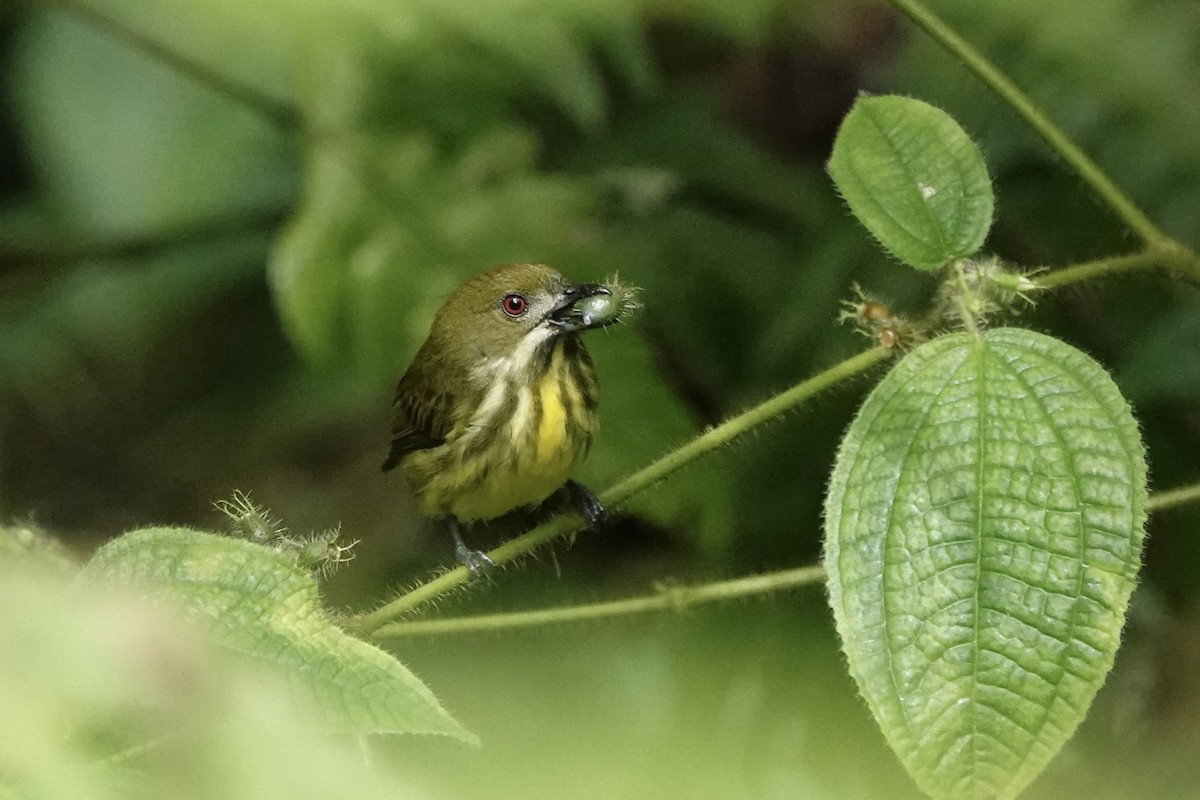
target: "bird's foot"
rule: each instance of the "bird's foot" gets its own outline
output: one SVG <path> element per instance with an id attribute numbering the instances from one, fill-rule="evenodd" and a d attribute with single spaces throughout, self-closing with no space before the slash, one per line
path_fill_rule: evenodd
<path id="1" fill-rule="evenodd" d="M 484 552 L 469 548 L 463 539 L 456 520 L 451 517 L 446 520 L 455 544 L 455 556 L 459 563 L 467 568 L 473 581 L 488 576 L 495 567 L 495 563 Z"/>
<path id="2" fill-rule="evenodd" d="M 487 577 L 495 567 L 495 563 L 483 551 L 469 549 L 460 540 L 455 547 L 455 555 L 459 563 L 467 568 L 473 581 Z"/>
<path id="3" fill-rule="evenodd" d="M 564 487 L 570 503 L 585 519 L 589 528 L 596 527 L 603 524 L 607 518 L 607 511 L 597 496 L 584 485 L 574 480 L 568 480 Z"/>

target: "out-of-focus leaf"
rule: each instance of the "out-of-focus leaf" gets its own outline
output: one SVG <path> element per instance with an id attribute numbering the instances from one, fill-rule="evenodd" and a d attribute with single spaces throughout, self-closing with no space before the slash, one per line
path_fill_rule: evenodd
<path id="1" fill-rule="evenodd" d="M 630 111 L 605 138 L 571 154 L 568 164 L 573 170 L 595 170 L 634 214 L 650 215 L 677 202 L 676 194 L 700 190 L 704 197 L 721 196 L 760 212 L 763 223 L 785 222 L 795 225 L 810 223 L 821 217 L 820 208 L 830 200 L 826 185 L 794 166 L 781 163 L 743 133 L 722 120 L 716 99 L 682 90 Z"/>
<path id="2" fill-rule="evenodd" d="M 923 790 L 938 798 L 1015 797 L 1049 762 L 1079 725 L 1113 663 L 1141 558 L 1147 493 L 1145 454 L 1131 410 L 1102 366 L 1059 340 L 1025 330 L 999 328 L 978 339 L 966 333 L 941 337 L 914 350 L 873 391 L 849 429 L 839 452 L 826 503 L 826 559 L 830 600 L 852 673 L 891 747 Z"/>
<path id="3" fill-rule="evenodd" d="M 536 174 L 532 169 L 533 149 L 526 133 L 500 128 L 448 161 L 441 159 L 421 136 L 361 141 L 356 148 L 318 144 L 313 152 L 304 203 L 277 246 L 270 273 L 285 328 L 307 356 L 321 364 L 348 357 L 358 369 L 384 383 L 398 376 L 427 331 L 428 322 L 443 299 L 460 281 L 500 262 L 542 261 L 574 244 L 593 205 L 593 192 L 585 180 Z"/>
<path id="4" fill-rule="evenodd" d="M 288 557 L 256 543 L 184 529 L 158 528 L 129 533 L 103 547 L 85 568 L 84 576 L 119 585 L 151 590 L 158 599 L 181 606 L 208 626 L 219 643 L 254 660 L 286 679 L 305 708 L 315 712 L 331 729 L 364 733 L 439 733 L 473 742 L 473 738 L 438 703 L 430 691 L 398 661 L 378 648 L 344 633 L 332 623 L 321 608 L 316 582 Z"/>
<path id="5" fill-rule="evenodd" d="M 427 7 L 443 19 L 468 43 L 481 44 L 515 65 L 532 85 L 543 87 L 547 94 L 577 122 L 589 125 L 599 122 L 603 116 L 606 98 L 597 72 L 586 52 L 559 20 L 548 14 L 517 15 L 515 6 L 503 2 L 481 3 L 439 2 Z"/>
<path id="6" fill-rule="evenodd" d="M 55 215 L 77 235 L 154 230 L 273 205 L 293 189 L 294 171 L 283 136 L 258 116 L 135 51 L 123 43 L 63 13 L 33 15 L 18 41 L 10 80 L 20 129 Z"/>
<path id="7" fill-rule="evenodd" d="M 259 270 L 268 243 L 263 235 L 247 235 L 228 242 L 174 249 L 169 255 L 143 261 L 138 270 L 106 270 L 97 264 L 64 274 L 40 291 L 6 304 L 0 298 L 0 399 L 22 405 L 35 419 L 58 420 L 86 417 L 97 397 L 115 396 L 133 404 L 179 388 L 169 381 L 176 374 L 150 369 L 157 348 L 181 333 L 180 329 L 209 310 L 215 300 L 234 292 Z"/>
<path id="8" fill-rule="evenodd" d="M 748 43 L 760 42 L 777 30 L 780 17 L 795 8 L 795 4 L 778 2 L 774 0 L 746 0 L 742 2 L 724 2 L 717 0 L 675 0 L 666 3 L 661 0 L 650 0 L 646 5 L 659 17 L 691 25 L 700 25 Z"/>
<path id="9" fill-rule="evenodd" d="M 386 764 L 366 769 L 356 748 L 308 725 L 278 681 L 217 650 L 196 630 L 165 609 L 139 601 L 125 593 L 106 591 L 22 564 L 0 563 L 0 627 L 0 704 L 6 720 L 0 728 L 0 797 L 52 800 L 148 800 L 170 796 L 207 800 L 298 800 L 350 796 L 363 800 L 420 796 L 408 780 L 390 774 Z"/>
<path id="10" fill-rule="evenodd" d="M 804 367 L 814 336 L 827 335 L 851 270 L 862 275 L 872 251 L 852 227 L 843 225 L 844 207 L 828 189 L 826 176 L 813 168 L 785 164 L 765 153 L 754 141 L 721 121 L 712 99 L 681 91 L 630 114 L 608 137 L 574 153 L 567 165 L 574 170 L 596 172 L 616 219 L 605 230 L 604 249 L 589 249 L 575 257 L 596 271 L 628 270 L 647 289 L 645 319 L 668 338 L 674 350 L 708 384 L 737 394 L 736 402 L 751 402 L 762 397 L 754 381 L 763 377 L 771 384 L 797 376 L 794 366 Z M 735 215 L 725 213 L 725 204 L 739 210 Z"/>
<path id="11" fill-rule="evenodd" d="M 66 549 L 59 540 L 30 523 L 13 523 L 0 526 L 0 565 L 8 566 L 18 561 L 43 567 L 48 567 L 65 571 L 77 571 L 77 566 Z"/>
<path id="12" fill-rule="evenodd" d="M 938 269 L 954 258 L 972 255 L 981 247 L 992 222 L 994 203 L 991 182 L 980 150 L 948 114 L 926 103 L 901 96 L 860 97 L 839 128 L 827 169 L 854 214 L 888 251 L 902 261 L 921 270 Z"/>

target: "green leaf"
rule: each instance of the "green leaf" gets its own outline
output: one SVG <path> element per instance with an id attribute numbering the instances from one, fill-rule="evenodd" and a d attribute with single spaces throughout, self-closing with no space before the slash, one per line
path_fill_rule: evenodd
<path id="1" fill-rule="evenodd" d="M 504 3 L 461 3 L 444 1 L 430 4 L 429 8 L 456 34 L 472 45 L 487 49 L 502 63 L 507 62 L 528 86 L 537 86 L 577 122 L 585 125 L 598 123 L 603 117 L 605 101 L 604 90 L 598 73 L 577 31 L 571 28 L 576 19 L 556 19 L 554 15 L 545 13 L 516 16 L 517 9 Z"/>
<path id="2" fill-rule="evenodd" d="M 901 96 L 861 97 L 841 124 L 827 168 L 854 215 L 896 258 L 918 269 L 934 270 L 953 258 L 973 255 L 982 245 L 993 220 L 994 196 L 982 154 L 961 127 L 946 113 L 926 103 Z"/>
<path id="3" fill-rule="evenodd" d="M 941 337 L 914 350 L 874 389 L 848 431 L 838 456 L 826 504 L 826 555 L 831 605 L 852 673 L 891 746 L 922 789 L 937 798 L 1012 798 L 1041 771 L 1078 726 L 1111 667 L 1140 561 L 1147 494 L 1144 450 L 1130 409 L 1102 366 L 1063 342 L 1025 330 L 999 329 L 977 339 L 965 333 Z"/>
<path id="4" fill-rule="evenodd" d="M 468 742 L 476 741 L 438 703 L 430 691 L 397 660 L 376 647 L 347 635 L 332 623 L 321 608 L 317 586 L 309 574 L 296 567 L 288 557 L 251 542 L 180 528 L 151 528 L 127 534 L 101 548 L 85 569 L 85 575 L 116 583 L 148 588 L 158 597 L 182 604 L 189 614 L 208 626 L 218 642 L 285 676 L 302 705 L 315 711 L 331 729 L 361 733 L 445 733 Z"/>

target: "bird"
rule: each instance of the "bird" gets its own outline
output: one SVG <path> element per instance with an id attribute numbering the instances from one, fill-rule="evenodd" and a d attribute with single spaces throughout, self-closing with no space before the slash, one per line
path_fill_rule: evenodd
<path id="1" fill-rule="evenodd" d="M 386 472 L 398 466 L 414 496 L 419 513 L 445 524 L 453 538 L 457 558 L 475 577 L 494 566 L 489 556 L 466 546 L 459 525 L 497 518 L 518 509 L 536 507 L 557 493 L 577 508 L 590 526 L 601 522 L 606 510 L 593 493 L 570 477 L 584 459 L 598 430 L 597 383 L 594 367 L 580 333 L 616 323 L 634 306 L 632 291 L 617 284 L 571 283 L 551 266 L 518 263 L 496 266 L 464 282 L 448 296 L 434 318 L 429 334 L 398 383 L 394 399 L 391 448 L 381 468 Z"/>

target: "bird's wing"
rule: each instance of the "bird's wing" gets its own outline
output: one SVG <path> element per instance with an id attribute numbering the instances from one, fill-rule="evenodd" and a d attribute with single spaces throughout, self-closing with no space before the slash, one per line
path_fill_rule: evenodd
<path id="1" fill-rule="evenodd" d="M 405 455 L 414 451 L 436 447 L 444 443 L 452 424 L 451 413 L 452 399 L 444 393 L 431 388 L 429 382 L 421 379 L 420 373 L 410 369 L 399 382 L 393 404 L 393 433 L 389 455 L 382 466 L 384 472 L 394 468 Z"/>

